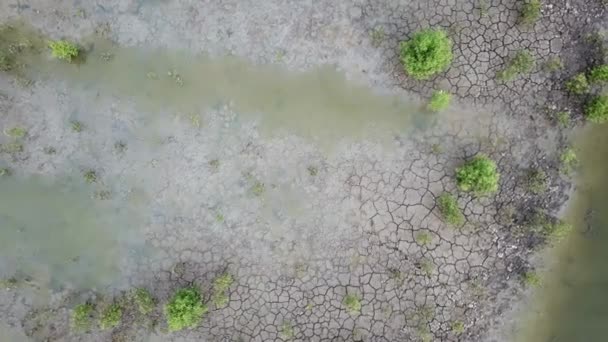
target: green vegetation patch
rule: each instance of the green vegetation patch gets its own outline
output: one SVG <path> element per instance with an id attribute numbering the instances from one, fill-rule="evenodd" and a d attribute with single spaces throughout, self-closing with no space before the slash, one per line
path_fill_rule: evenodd
<path id="1" fill-rule="evenodd" d="M 17 142 L 9 142 L 11 143 L 1 144 L 0 147 L 0 152 L 2 152 L 12 154 L 19 153 L 23 151 L 23 146 L 21 143 Z"/>
<path id="2" fill-rule="evenodd" d="M 563 60 L 562 62 L 561 58 L 556 56 L 557 57 L 553 57 L 546 61 L 544 66 L 546 71 L 551 72 L 556 72 L 563 69 L 564 67 Z"/>
<path id="3" fill-rule="evenodd" d="M 452 95 L 444 90 L 438 90 L 433 93 L 427 107 L 428 110 L 434 112 L 438 112 L 446 109 L 450 105 Z"/>
<path id="4" fill-rule="evenodd" d="M 194 287 L 179 289 L 172 297 L 170 301 L 165 306 L 165 314 L 168 326 L 170 331 L 178 331 L 187 328 L 193 328 L 197 326 L 202 319 L 204 314 L 208 311 L 207 307 L 202 301 L 200 290 Z"/>
<path id="5" fill-rule="evenodd" d="M 26 129 L 22 127 L 16 126 L 17 127 L 13 127 L 5 131 L 5 134 L 10 137 L 15 139 L 19 139 L 23 138 L 27 134 L 27 130 Z"/>
<path id="6" fill-rule="evenodd" d="M 565 85 L 568 91 L 572 93 L 577 95 L 581 95 L 589 91 L 589 84 L 586 75 L 583 73 L 579 73 L 567 81 Z"/>
<path id="7" fill-rule="evenodd" d="M 603 65 L 592 68 L 589 73 L 589 81 L 592 83 L 603 83 L 608 82 L 608 65 Z"/>
<path id="8" fill-rule="evenodd" d="M 446 69 L 450 64 L 453 58 L 452 49 L 452 43 L 445 31 L 438 29 L 427 29 L 415 33 L 410 41 L 401 42 L 400 47 L 400 58 L 406 73 L 415 79 L 421 80 L 426 79 Z"/>
<path id="9" fill-rule="evenodd" d="M 90 328 L 93 316 L 94 310 L 94 305 L 90 303 L 83 303 L 78 305 L 73 309 L 72 316 L 72 327 L 77 330 L 86 330 Z"/>
<path id="10" fill-rule="evenodd" d="M 464 222 L 464 216 L 458 205 L 457 199 L 453 195 L 449 193 L 442 193 L 437 199 L 437 204 L 440 211 L 443 217 L 446 222 L 453 225 L 458 226 L 462 225 Z"/>
<path id="11" fill-rule="evenodd" d="M 416 234 L 415 238 L 416 242 L 420 245 L 425 246 L 431 243 L 432 242 L 432 238 L 430 234 L 426 232 L 420 232 Z"/>
<path id="12" fill-rule="evenodd" d="M 51 53 L 53 57 L 58 59 L 63 60 L 70 62 L 79 55 L 79 49 L 77 45 L 73 43 L 69 42 L 65 40 L 60 40 L 54 41 L 49 42 L 49 48 L 51 49 Z"/>
<path id="13" fill-rule="evenodd" d="M 90 184 L 95 183 L 97 180 L 97 175 L 95 171 L 93 170 L 88 170 L 84 172 L 83 176 L 85 181 Z"/>
<path id="14" fill-rule="evenodd" d="M 122 319 L 123 311 L 121 306 L 117 303 L 113 303 L 106 308 L 101 312 L 100 319 L 100 328 L 103 330 L 110 329 L 114 328 L 119 325 Z"/>
<path id="15" fill-rule="evenodd" d="M 565 128 L 569 126 L 571 122 L 571 116 L 570 112 L 566 111 L 561 111 L 557 113 L 556 114 L 556 118 L 557 122 L 561 127 Z"/>
<path id="16" fill-rule="evenodd" d="M 584 114 L 588 120 L 594 123 L 603 123 L 608 121 L 608 95 L 597 95 L 592 98 L 585 107 Z"/>
<path id="17" fill-rule="evenodd" d="M 535 194 L 539 194 L 544 193 L 547 189 L 548 177 L 545 171 L 541 169 L 530 169 L 527 174 L 526 181 L 528 190 Z"/>
<path id="18" fill-rule="evenodd" d="M 293 327 L 291 323 L 287 321 L 283 322 L 280 328 L 280 335 L 281 339 L 285 340 L 289 340 L 293 339 L 295 335 Z"/>
<path id="19" fill-rule="evenodd" d="M 523 5 L 520 14 L 519 19 L 519 23 L 523 25 L 531 25 L 535 23 L 539 19 L 541 12 L 540 13 L 541 8 L 541 4 L 540 0 L 526 0 Z"/>
<path id="20" fill-rule="evenodd" d="M 526 50 L 520 50 L 508 61 L 504 69 L 497 73 L 497 78 L 502 81 L 509 81 L 515 79 L 518 75 L 530 73 L 534 67 L 535 63 L 534 59 L 530 51 Z"/>
<path id="21" fill-rule="evenodd" d="M 462 335 L 460 334 L 464 333 L 465 329 L 464 323 L 462 321 L 456 320 L 458 321 L 453 321 L 451 324 L 451 329 L 453 334 L 458 335 Z"/>
<path id="22" fill-rule="evenodd" d="M 225 273 L 214 279 L 213 284 L 213 292 L 212 301 L 216 308 L 221 308 L 226 306 L 229 301 L 229 297 L 227 293 L 228 290 L 234 281 L 233 277 L 229 273 Z"/>
<path id="23" fill-rule="evenodd" d="M 11 169 L 7 168 L 0 168 L 0 177 L 10 176 L 12 173 Z"/>
<path id="24" fill-rule="evenodd" d="M 483 155 L 478 155 L 456 170 L 456 178 L 458 187 L 463 191 L 472 191 L 479 194 L 486 194 L 496 192 L 498 189 L 498 183 L 500 176 L 497 170 L 497 166 L 494 161 Z"/>
<path id="25" fill-rule="evenodd" d="M 142 315 L 146 315 L 150 313 L 154 310 L 156 306 L 156 302 L 154 298 L 148 290 L 144 288 L 137 288 L 133 293 L 132 297 L 135 304 L 138 310 Z"/>
<path id="26" fill-rule="evenodd" d="M 523 273 L 521 277 L 523 284 L 529 287 L 536 287 L 540 286 L 542 282 L 540 277 L 536 272 L 532 271 L 526 271 L 528 272 Z"/>
<path id="27" fill-rule="evenodd" d="M 360 299 L 357 295 L 351 294 L 349 294 L 344 297 L 343 304 L 346 308 L 347 312 L 351 314 L 352 315 L 357 315 L 360 313 L 362 305 L 361 304 Z"/>

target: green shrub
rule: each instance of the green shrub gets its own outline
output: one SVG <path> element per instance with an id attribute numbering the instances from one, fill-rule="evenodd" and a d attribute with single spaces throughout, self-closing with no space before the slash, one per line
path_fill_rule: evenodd
<path id="1" fill-rule="evenodd" d="M 459 188 L 464 191 L 472 191 L 479 194 L 492 193 L 498 190 L 498 183 L 500 175 L 497 171 L 497 167 L 494 161 L 483 155 L 478 155 L 456 170 L 456 179 Z"/>
<path id="2" fill-rule="evenodd" d="M 497 73 L 497 79 L 504 81 L 508 81 L 512 80 L 517 76 L 521 74 L 529 73 L 533 68 L 535 64 L 534 60 L 531 54 L 528 50 L 520 50 L 507 62 L 505 68 Z"/>
<path id="3" fill-rule="evenodd" d="M 539 0 L 527 0 L 523 5 L 521 10 L 519 19 L 519 23 L 523 25 L 531 25 L 535 23 L 538 19 L 540 17 L 541 3 Z"/>
<path id="4" fill-rule="evenodd" d="M 139 312 L 144 315 L 146 315 L 153 311 L 156 305 L 156 302 L 151 294 L 147 289 L 143 288 L 136 288 L 133 294 L 133 300 L 137 307 Z"/>
<path id="5" fill-rule="evenodd" d="M 608 82 L 608 65 L 602 65 L 600 66 L 595 67 L 589 71 L 589 81 L 592 83 Z"/>
<path id="6" fill-rule="evenodd" d="M 440 212 L 447 223 L 458 226 L 462 225 L 464 222 L 464 217 L 458 205 L 457 199 L 453 195 L 449 193 L 444 193 L 437 198 L 437 204 Z"/>
<path id="7" fill-rule="evenodd" d="M 594 123 L 603 123 L 608 121 L 608 95 L 599 95 L 593 97 L 585 107 L 585 115 L 588 120 Z"/>
<path id="8" fill-rule="evenodd" d="M 52 56 L 58 59 L 63 60 L 70 62 L 79 55 L 79 50 L 78 46 L 70 42 L 63 40 L 53 41 L 48 44 L 51 50 Z"/>
<path id="9" fill-rule="evenodd" d="M 102 312 L 100 318 L 100 326 L 102 330 L 110 329 L 115 327 L 119 325 L 122 319 L 122 315 L 123 313 L 122 308 L 118 303 L 113 303 L 104 310 Z"/>
<path id="10" fill-rule="evenodd" d="M 356 315 L 360 313 L 362 305 L 361 304 L 359 297 L 353 294 L 349 294 L 344 297 L 343 303 L 349 313 L 353 315 Z"/>
<path id="11" fill-rule="evenodd" d="M 7 72 L 12 70 L 14 66 L 14 62 L 13 57 L 1 51 L 0 52 L 0 71 Z"/>
<path id="12" fill-rule="evenodd" d="M 586 93 L 589 89 L 589 84 L 587 78 L 584 73 L 579 73 L 566 82 L 566 87 L 568 91 L 574 94 L 580 95 Z"/>
<path id="13" fill-rule="evenodd" d="M 542 282 L 540 277 L 536 272 L 532 271 L 528 271 L 523 274 L 522 275 L 522 281 L 526 286 L 535 287 L 539 286 Z"/>
<path id="14" fill-rule="evenodd" d="M 84 303 L 77 305 L 74 309 L 72 313 L 72 326 L 77 330 L 86 330 L 90 327 L 92 319 L 92 315 L 94 311 L 94 306 L 90 303 Z"/>
<path id="15" fill-rule="evenodd" d="M 561 167 L 563 172 L 570 173 L 578 164 L 578 158 L 575 151 L 571 148 L 569 147 L 564 150 L 560 156 Z"/>
<path id="16" fill-rule="evenodd" d="M 428 111 L 437 112 L 442 111 L 448 107 L 451 101 L 451 94 L 443 90 L 438 90 L 433 93 L 427 107 Z"/>
<path id="17" fill-rule="evenodd" d="M 203 316 L 208 310 L 207 306 L 203 304 L 200 292 L 197 288 L 192 287 L 180 289 L 176 292 L 171 299 L 168 304 L 165 305 L 165 313 L 168 326 L 170 331 L 178 331 L 183 329 L 196 327 L 200 322 Z"/>
<path id="18" fill-rule="evenodd" d="M 421 80 L 426 79 L 446 69 L 452 61 L 452 43 L 445 32 L 439 29 L 427 29 L 415 33 L 410 41 L 401 42 L 400 47 L 400 58 L 406 72 L 408 74 L 415 79 Z"/>

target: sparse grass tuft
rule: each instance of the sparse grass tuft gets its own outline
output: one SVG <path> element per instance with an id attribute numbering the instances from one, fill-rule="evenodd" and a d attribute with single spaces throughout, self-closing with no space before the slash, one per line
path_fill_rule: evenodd
<path id="1" fill-rule="evenodd" d="M 430 234 L 426 232 L 420 232 L 416 234 L 415 238 L 416 242 L 420 245 L 425 246 L 431 243 L 432 242 L 432 238 Z"/>
<path id="2" fill-rule="evenodd" d="M 433 93 L 427 107 L 428 110 L 434 112 L 438 112 L 443 110 L 447 108 L 450 104 L 452 95 L 446 91 L 442 90 L 438 90 Z"/>
<path id="3" fill-rule="evenodd" d="M 318 173 L 318 169 L 314 166 L 309 166 L 307 169 L 308 172 L 310 176 L 315 177 Z"/>
<path id="4" fill-rule="evenodd" d="M 462 225 L 464 222 L 464 216 L 458 205 L 457 199 L 453 195 L 449 193 L 444 193 L 437 198 L 437 203 L 439 210 L 446 222 L 453 225 L 458 226 Z"/>
<path id="5" fill-rule="evenodd" d="M 169 331 L 177 331 L 189 328 L 194 328 L 199 324 L 203 317 L 203 316 L 208 310 L 207 306 L 203 304 L 200 290 L 194 287 L 180 289 L 173 295 L 171 299 L 165 306 L 165 314 L 167 321 Z"/>
<path id="6" fill-rule="evenodd" d="M 519 22 L 522 25 L 532 25 L 538 20 L 540 16 L 541 4 L 540 0 L 527 0 L 523 5 L 520 13 Z"/>
<path id="7" fill-rule="evenodd" d="M 558 220 L 555 222 L 544 225 L 543 233 L 549 238 L 554 241 L 560 241 L 569 235 L 573 229 L 572 225 L 562 220 Z"/>
<path id="8" fill-rule="evenodd" d="M 540 276 L 535 272 L 530 270 L 522 274 L 521 278 L 524 285 L 530 287 L 536 287 L 540 286 L 542 282 Z"/>
<path id="9" fill-rule="evenodd" d="M 515 79 L 518 75 L 525 74 L 531 72 L 535 64 L 534 60 L 529 50 L 520 50 L 507 62 L 505 68 L 497 73 L 497 78 L 502 81 L 509 81 Z"/>
<path id="10" fill-rule="evenodd" d="M 95 171 L 93 170 L 88 170 L 84 172 L 83 176 L 86 182 L 90 184 L 95 183 L 97 180 L 97 175 Z"/>
<path id="11" fill-rule="evenodd" d="M 424 258 L 418 262 L 418 266 L 420 270 L 422 270 L 425 274 L 425 275 L 429 276 L 433 273 L 434 269 L 434 265 L 431 260 Z"/>
<path id="12" fill-rule="evenodd" d="M 589 91 L 589 84 L 586 75 L 583 73 L 579 73 L 566 82 L 565 85 L 568 91 L 572 93 L 577 95 L 581 95 Z"/>
<path id="13" fill-rule="evenodd" d="M 564 65 L 561 59 L 561 58 L 556 56 L 551 58 L 545 62 L 544 67 L 546 71 L 551 72 L 556 72 L 562 70 L 564 67 Z"/>
<path id="14" fill-rule="evenodd" d="M 568 174 L 574 170 L 578 164 L 578 158 L 573 148 L 569 147 L 564 150 L 560 156 L 561 167 L 562 171 Z"/>
<path id="15" fill-rule="evenodd" d="M 70 121 L 70 126 L 73 132 L 79 133 L 83 131 L 84 127 L 82 123 L 78 121 L 74 120 Z"/>
<path id="16" fill-rule="evenodd" d="M 0 168 L 0 177 L 10 176 L 12 173 L 10 169 L 8 168 Z"/>
<path id="17" fill-rule="evenodd" d="M 592 83 L 603 83 L 608 82 L 608 64 L 604 65 L 603 65 L 592 68 L 589 73 L 589 81 Z"/>
<path id="18" fill-rule="evenodd" d="M 556 114 L 556 118 L 558 123 L 561 127 L 565 128 L 569 126 L 571 122 L 571 116 L 570 112 L 566 111 L 561 111 L 557 113 Z"/>
<path id="19" fill-rule="evenodd" d="M 421 80 L 426 79 L 446 69 L 450 64 L 453 58 L 452 51 L 452 43 L 445 32 L 440 29 L 427 29 L 414 33 L 411 40 L 400 43 L 400 58 L 406 73 L 415 79 Z"/>
<path id="20" fill-rule="evenodd" d="M 11 71 L 13 69 L 14 65 L 14 61 L 12 56 L 4 53 L 5 52 L 0 51 L 0 71 L 5 72 Z"/>
<path id="21" fill-rule="evenodd" d="M 456 170 L 456 178 L 459 189 L 463 191 L 472 191 L 478 194 L 487 194 L 495 192 L 498 190 L 498 183 L 500 176 L 497 170 L 497 166 L 494 161 L 483 155 L 478 155 Z"/>
<path id="22" fill-rule="evenodd" d="M 592 98 L 585 107 L 585 115 L 588 120 L 594 123 L 603 123 L 608 121 L 608 95 L 597 95 Z"/>
<path id="23" fill-rule="evenodd" d="M 265 184 L 259 181 L 255 181 L 251 189 L 251 191 L 254 195 L 259 197 L 260 196 L 264 194 L 265 190 Z"/>
<path id="24" fill-rule="evenodd" d="M 23 146 L 21 143 L 17 142 L 12 142 L 0 145 L 0 152 L 2 152 L 12 154 L 19 153 L 23 151 Z"/>
<path id="25" fill-rule="evenodd" d="M 125 142 L 121 141 L 116 141 L 114 145 L 114 150 L 115 148 L 116 153 L 121 154 L 122 154 L 127 150 L 127 146 Z"/>
<path id="26" fill-rule="evenodd" d="M 527 174 L 526 181 L 527 185 L 527 189 L 531 192 L 535 194 L 539 194 L 543 193 L 547 190 L 548 184 L 547 186 L 548 177 L 545 171 L 541 169 L 530 169 Z"/>
<path id="27" fill-rule="evenodd" d="M 462 335 L 460 334 L 464 333 L 465 329 L 464 323 L 462 321 L 456 320 L 458 321 L 453 321 L 451 324 L 451 329 L 452 333 L 456 335 Z"/>
<path id="28" fill-rule="evenodd" d="M 79 55 L 79 49 L 77 45 L 73 43 L 64 40 L 55 41 L 49 42 L 49 48 L 50 46 L 52 56 L 58 59 L 63 60 L 70 62 Z"/>
<path id="29" fill-rule="evenodd" d="M 90 328 L 92 320 L 92 316 L 94 311 L 94 306 L 90 303 L 85 303 L 77 305 L 73 310 L 72 315 L 72 327 L 77 330 L 86 330 Z"/>
<path id="30" fill-rule="evenodd" d="M 287 321 L 286 321 L 284 322 L 283 322 L 280 328 L 280 338 L 284 340 L 290 340 L 294 338 L 294 331 L 293 327 L 291 323 Z"/>
<path id="31" fill-rule="evenodd" d="M 142 315 L 146 315 L 150 313 L 155 309 L 156 305 L 156 301 L 148 290 L 144 288 L 137 288 L 134 292 L 132 297 L 135 304 L 138 310 Z"/>
<path id="32" fill-rule="evenodd" d="M 377 47 L 379 47 L 385 39 L 386 36 L 385 31 L 383 27 L 377 27 L 370 31 L 370 37 L 372 46 Z"/>
<path id="33" fill-rule="evenodd" d="M 213 284 L 213 292 L 212 301 L 217 309 L 224 307 L 228 304 L 229 300 L 228 296 L 227 291 L 233 283 L 234 281 L 233 277 L 229 273 L 225 273 L 214 279 Z"/>
<path id="34" fill-rule="evenodd" d="M 344 297 L 343 304 L 346 308 L 347 312 L 352 315 L 357 315 L 360 313 L 362 305 L 361 304 L 360 299 L 357 295 L 351 294 L 349 294 Z"/>
<path id="35" fill-rule="evenodd" d="M 27 134 L 27 130 L 26 129 L 22 127 L 17 126 L 15 127 L 14 127 L 5 131 L 5 135 L 15 139 L 19 139 L 23 138 Z"/>
<path id="36" fill-rule="evenodd" d="M 111 329 L 119 325 L 122 319 L 123 312 L 121 306 L 117 303 L 113 303 L 106 308 L 101 312 L 100 319 L 100 327 L 102 330 Z"/>

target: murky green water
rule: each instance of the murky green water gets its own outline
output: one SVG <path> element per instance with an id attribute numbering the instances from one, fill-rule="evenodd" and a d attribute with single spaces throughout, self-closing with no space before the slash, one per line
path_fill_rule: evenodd
<path id="1" fill-rule="evenodd" d="M 538 292 L 538 302 L 529 318 L 525 319 L 522 341 L 527 342 L 599 342 L 608 341 L 608 179 L 608 125 L 596 125 L 584 128 L 578 133 L 575 141 L 580 163 L 580 171 L 577 181 L 577 190 L 567 215 L 576 228 L 570 239 L 556 248 L 543 286 Z"/>

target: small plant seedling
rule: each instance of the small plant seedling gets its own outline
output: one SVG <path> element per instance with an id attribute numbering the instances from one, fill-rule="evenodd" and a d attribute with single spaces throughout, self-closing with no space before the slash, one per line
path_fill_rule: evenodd
<path id="1" fill-rule="evenodd" d="M 113 303 L 106 308 L 101 312 L 100 319 L 100 328 L 103 330 L 111 329 L 116 327 L 121 323 L 123 313 L 122 308 L 118 303 Z"/>
<path id="2" fill-rule="evenodd" d="M 586 118 L 590 121 L 594 123 L 603 123 L 608 121 L 608 95 L 597 95 L 590 100 L 585 107 L 584 113 Z"/>
<path id="3" fill-rule="evenodd" d="M 315 177 L 318 173 L 318 169 L 314 166 L 309 166 L 307 169 L 308 172 L 310 176 Z"/>
<path id="4" fill-rule="evenodd" d="M 438 29 L 427 29 L 415 33 L 410 40 L 400 43 L 399 49 L 400 59 L 404 67 L 406 73 L 415 79 L 420 80 L 427 79 L 434 75 L 447 69 L 451 63 L 453 58 L 452 49 L 452 42 L 448 37 L 445 31 Z"/>
<path id="5" fill-rule="evenodd" d="M 442 148 L 440 144 L 439 144 L 436 143 L 431 145 L 431 152 L 436 155 L 440 154 L 442 152 Z"/>
<path id="6" fill-rule="evenodd" d="M 380 46 L 385 39 L 386 33 L 385 35 L 385 31 L 383 27 L 377 27 L 370 31 L 370 37 L 372 46 L 376 47 L 376 48 Z"/>
<path id="7" fill-rule="evenodd" d="M 286 340 L 284 341 L 290 340 L 294 338 L 294 331 L 293 327 L 291 323 L 287 321 L 286 321 L 282 323 L 280 330 L 280 335 L 281 339 Z"/>
<path id="8" fill-rule="evenodd" d="M 19 153 L 23 151 L 23 146 L 21 143 L 17 142 L 12 142 L 1 145 L 0 146 L 0 151 L 6 153 L 12 154 Z"/>
<path id="9" fill-rule="evenodd" d="M 345 307 L 348 313 L 352 315 L 357 315 L 360 313 L 362 305 L 358 296 L 353 294 L 349 294 L 344 297 L 343 304 Z"/>
<path id="10" fill-rule="evenodd" d="M 27 131 L 25 128 L 16 126 L 17 127 L 14 127 L 5 131 L 4 133 L 8 136 L 15 139 L 19 139 L 25 137 L 26 133 L 27 135 Z"/>
<path id="11" fill-rule="evenodd" d="M 464 323 L 461 321 L 457 320 L 452 322 L 451 327 L 452 333 L 455 335 L 461 335 L 463 332 L 464 334 L 465 328 Z"/>
<path id="12" fill-rule="evenodd" d="M 82 123 L 78 121 L 74 120 L 70 121 L 70 126 L 73 132 L 79 133 L 83 131 L 84 127 Z"/>
<path id="13" fill-rule="evenodd" d="M 94 308 L 93 304 L 89 303 L 78 304 L 73 310 L 72 315 L 72 327 L 77 330 L 86 330 L 90 328 L 93 316 Z"/>
<path id="14" fill-rule="evenodd" d="M 97 180 L 97 175 L 95 171 L 93 170 L 88 170 L 84 172 L 83 176 L 86 182 L 90 184 L 95 183 Z"/>
<path id="15" fill-rule="evenodd" d="M 524 74 L 531 72 L 534 67 L 535 63 L 530 51 L 526 50 L 520 50 L 508 61 L 504 69 L 497 73 L 497 78 L 502 81 L 510 81 L 514 79 L 519 75 Z"/>
<path id="16" fill-rule="evenodd" d="M 218 309 L 225 307 L 228 303 L 229 301 L 229 297 L 223 292 L 219 292 L 221 293 L 217 293 L 213 294 L 212 299 L 213 303 L 217 310 Z"/>
<path id="17" fill-rule="evenodd" d="M 548 176 L 544 170 L 540 169 L 529 169 L 527 175 L 527 186 L 528 190 L 534 194 L 539 194 L 544 193 L 547 189 Z"/>
<path id="18" fill-rule="evenodd" d="M 599 83 L 604 83 L 608 82 L 608 64 L 604 65 L 603 65 L 592 68 L 589 73 L 589 81 L 594 84 Z"/>
<path id="19" fill-rule="evenodd" d="M 581 95 L 589 91 L 589 84 L 586 75 L 583 73 L 579 73 L 567 81 L 565 85 L 568 91 L 572 93 L 577 95 Z"/>
<path id="20" fill-rule="evenodd" d="M 134 302 L 137 307 L 138 311 L 143 315 L 147 315 L 155 309 L 156 305 L 156 301 L 149 291 L 144 288 L 136 288 L 132 296 Z"/>
<path id="21" fill-rule="evenodd" d="M 49 43 L 49 48 L 50 46 L 52 56 L 58 59 L 63 60 L 70 62 L 79 55 L 79 49 L 77 45 L 73 43 L 63 40 L 53 41 Z"/>
<path id="22" fill-rule="evenodd" d="M 522 274 L 522 280 L 523 284 L 529 287 L 536 287 L 540 286 L 542 282 L 540 277 L 536 272 L 532 271 L 528 271 Z"/>
<path id="23" fill-rule="evenodd" d="M 418 262 L 418 266 L 420 270 L 424 272 L 425 275 L 430 276 L 433 272 L 434 268 L 434 264 L 429 260 L 425 258 L 424 258 Z"/>
<path id="24" fill-rule="evenodd" d="M 225 273 L 214 279 L 213 284 L 213 293 L 212 300 L 217 309 L 224 307 L 228 304 L 229 300 L 228 296 L 227 291 L 233 283 L 234 281 L 233 277 L 229 273 Z"/>
<path id="25" fill-rule="evenodd" d="M 438 90 L 433 93 L 429 102 L 427 106 L 427 109 L 432 112 L 438 112 L 446 109 L 449 105 L 451 101 L 451 94 L 443 90 Z"/>
<path id="26" fill-rule="evenodd" d="M 556 114 L 556 119 L 558 123 L 561 127 L 565 128 L 569 126 L 571 122 L 571 117 L 570 112 L 566 111 L 561 111 Z"/>
<path id="27" fill-rule="evenodd" d="M 5 52 L 0 52 L 0 71 L 5 72 L 11 71 L 14 67 L 14 60 L 12 56 L 4 53 Z"/>
<path id="28" fill-rule="evenodd" d="M 115 148 L 116 153 L 121 154 L 122 154 L 127 150 L 127 146 L 125 142 L 121 141 L 116 141 L 114 145 L 114 150 Z"/>
<path id="29" fill-rule="evenodd" d="M 51 146 L 48 146 L 43 148 L 43 152 L 48 155 L 51 155 L 56 153 L 57 152 L 55 148 Z"/>
<path id="30" fill-rule="evenodd" d="M 0 168 L 0 177 L 4 177 L 9 176 L 12 174 L 11 170 L 8 168 Z"/>
<path id="31" fill-rule="evenodd" d="M 220 166 L 220 162 L 219 159 L 214 159 L 208 162 L 209 166 L 212 170 L 216 171 L 218 170 Z"/>
<path id="32" fill-rule="evenodd" d="M 498 189 L 498 183 L 500 176 L 497 170 L 497 166 L 494 161 L 483 155 L 478 155 L 456 170 L 456 178 L 458 187 L 463 191 L 472 191 L 479 194 L 487 194 L 496 192 Z"/>
<path id="33" fill-rule="evenodd" d="M 520 13 L 519 23 L 523 25 L 532 25 L 538 20 L 540 16 L 541 4 L 540 0 L 526 0 L 524 3 Z"/>
<path id="34" fill-rule="evenodd" d="M 560 156 L 560 160 L 562 167 L 562 171 L 563 171 L 567 174 L 568 174 L 574 170 L 578 164 L 578 158 L 573 148 L 569 147 L 564 150 Z"/>
<path id="35" fill-rule="evenodd" d="M 562 62 L 561 58 L 556 56 L 551 58 L 545 62 L 545 70 L 549 72 L 556 72 L 562 70 L 564 67 L 563 60 Z"/>
<path id="36" fill-rule="evenodd" d="M 215 218 L 216 222 L 221 223 L 225 221 L 225 218 L 223 214 L 221 213 L 216 213 Z"/>
<path id="37" fill-rule="evenodd" d="M 203 317 L 203 316 L 208 310 L 207 306 L 203 304 L 200 290 L 194 287 L 190 287 L 186 288 L 183 288 L 175 292 L 168 303 L 165 306 L 165 314 L 169 331 L 177 331 L 189 328 L 194 328 L 199 324 Z"/>
<path id="38" fill-rule="evenodd" d="M 461 226 L 464 222 L 464 216 L 458 205 L 457 199 L 453 195 L 449 193 L 444 193 L 437 198 L 437 203 L 439 210 L 446 222 L 450 224 L 456 226 Z"/>
<path id="39" fill-rule="evenodd" d="M 573 229 L 572 225 L 562 220 L 557 220 L 551 223 L 547 218 L 547 222 L 541 226 L 543 235 L 550 239 L 551 241 L 558 242 L 562 240 L 568 236 Z"/>
<path id="40" fill-rule="evenodd" d="M 420 245 L 425 246 L 431 243 L 432 242 L 432 238 L 430 234 L 425 232 L 419 232 L 421 233 L 417 233 L 415 237 L 416 242 Z"/>
<path id="41" fill-rule="evenodd" d="M 254 185 L 252 186 L 251 191 L 254 195 L 258 197 L 264 194 L 265 190 L 265 184 L 259 181 L 255 181 Z"/>

